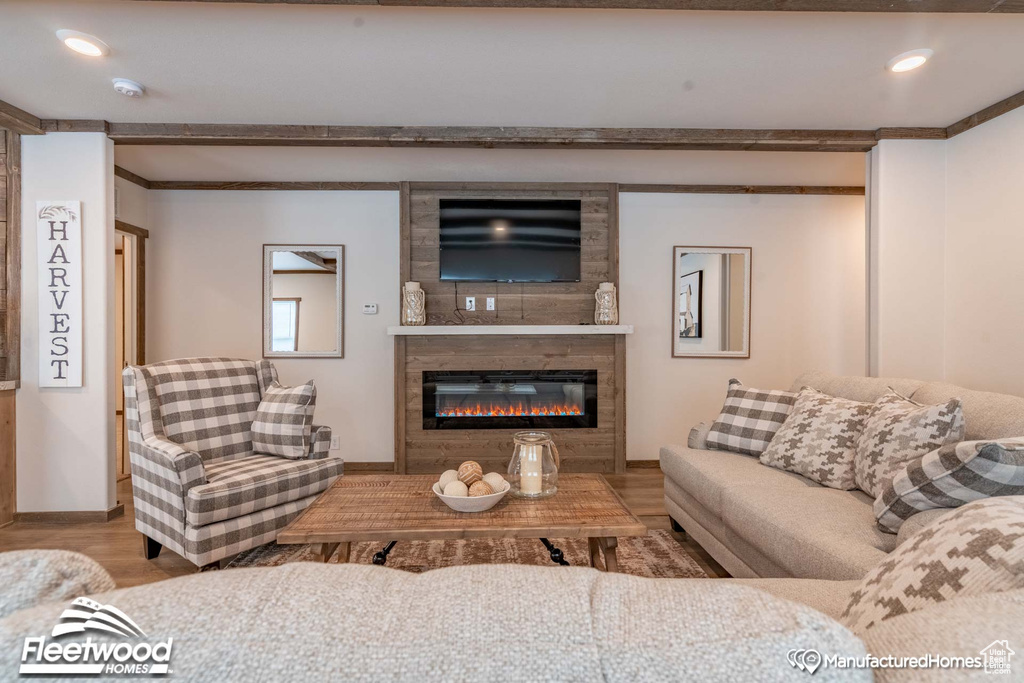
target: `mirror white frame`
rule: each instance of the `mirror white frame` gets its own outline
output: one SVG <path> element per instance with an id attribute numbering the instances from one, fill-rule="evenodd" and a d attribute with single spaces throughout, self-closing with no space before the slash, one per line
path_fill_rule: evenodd
<path id="1" fill-rule="evenodd" d="M 751 284 L 752 262 L 752 247 L 722 247 L 706 246 L 702 247 L 684 246 L 675 246 L 673 250 L 672 311 L 672 320 L 671 329 L 672 333 L 671 348 L 673 358 L 734 358 L 745 359 L 750 357 Z M 681 274 L 677 272 L 680 258 L 682 254 L 708 254 L 715 255 L 738 254 L 745 255 L 743 279 L 744 297 L 742 348 L 737 350 L 689 352 L 682 351 L 678 342 L 679 338 L 680 316 L 679 304 L 680 300 L 679 283 Z"/>
<path id="2" fill-rule="evenodd" d="M 263 358 L 344 358 L 344 282 L 345 262 L 344 257 L 345 249 L 344 245 L 272 244 L 264 244 L 263 259 Z M 335 275 L 335 283 L 337 310 L 336 338 L 335 349 L 323 351 L 274 351 L 272 347 L 272 314 L 274 297 L 273 286 L 273 257 L 276 252 L 323 252 L 326 251 L 337 251 L 337 271 Z"/>

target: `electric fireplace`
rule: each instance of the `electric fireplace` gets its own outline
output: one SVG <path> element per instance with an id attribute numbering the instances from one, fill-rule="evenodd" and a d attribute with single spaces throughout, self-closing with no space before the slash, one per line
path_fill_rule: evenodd
<path id="1" fill-rule="evenodd" d="M 522 370 L 470 371 L 426 371 L 422 372 L 423 388 L 423 430 L 454 429 L 520 429 L 597 428 L 597 370 Z"/>

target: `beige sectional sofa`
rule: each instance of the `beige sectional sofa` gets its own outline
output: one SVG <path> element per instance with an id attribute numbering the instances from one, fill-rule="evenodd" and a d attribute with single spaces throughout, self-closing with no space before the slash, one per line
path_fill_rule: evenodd
<path id="1" fill-rule="evenodd" d="M 671 518 L 735 577 L 784 577 L 841 580 L 858 580 L 914 532 L 934 521 L 947 511 L 936 510 L 918 514 L 904 524 L 898 536 L 878 530 L 872 511 L 873 498 L 860 491 L 842 491 L 825 487 L 799 475 L 764 466 L 755 457 L 724 451 L 706 449 L 705 439 L 714 417 L 691 431 L 688 444 L 662 447 L 659 460 L 665 476 L 665 504 Z M 968 440 L 1024 436 L 1024 398 L 970 390 L 950 384 L 891 378 L 844 377 L 820 373 L 807 373 L 792 383 L 792 392 L 806 385 L 833 396 L 868 402 L 879 399 L 890 387 L 922 404 L 938 404 L 952 397 L 961 397 Z"/>

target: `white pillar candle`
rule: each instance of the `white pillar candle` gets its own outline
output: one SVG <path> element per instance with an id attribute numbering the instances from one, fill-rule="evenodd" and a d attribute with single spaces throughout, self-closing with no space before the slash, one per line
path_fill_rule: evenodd
<path id="1" fill-rule="evenodd" d="M 615 287 L 614 283 L 608 282 L 604 282 L 599 284 L 599 289 L 602 291 L 614 291 Z"/>
<path id="2" fill-rule="evenodd" d="M 411 281 L 405 283 L 405 287 L 406 291 L 417 291 L 421 289 L 420 283 Z"/>
<path id="3" fill-rule="evenodd" d="M 530 495 L 536 495 L 542 492 L 543 475 L 542 454 L 542 447 L 537 445 L 521 445 L 520 450 L 520 489 L 523 494 Z"/>

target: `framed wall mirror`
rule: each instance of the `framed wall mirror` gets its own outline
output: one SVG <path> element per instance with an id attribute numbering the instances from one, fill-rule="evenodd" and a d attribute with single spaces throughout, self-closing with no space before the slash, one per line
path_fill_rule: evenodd
<path id="1" fill-rule="evenodd" d="M 263 356 L 267 358 L 293 357 L 343 358 L 344 324 L 344 245 L 284 245 L 264 244 L 263 263 Z"/>
<path id="2" fill-rule="evenodd" d="M 697 247 L 675 246 L 673 256 L 672 356 L 679 358 L 726 357 L 733 358 L 749 358 L 750 334 L 751 275 L 752 249 L 747 247 Z"/>

